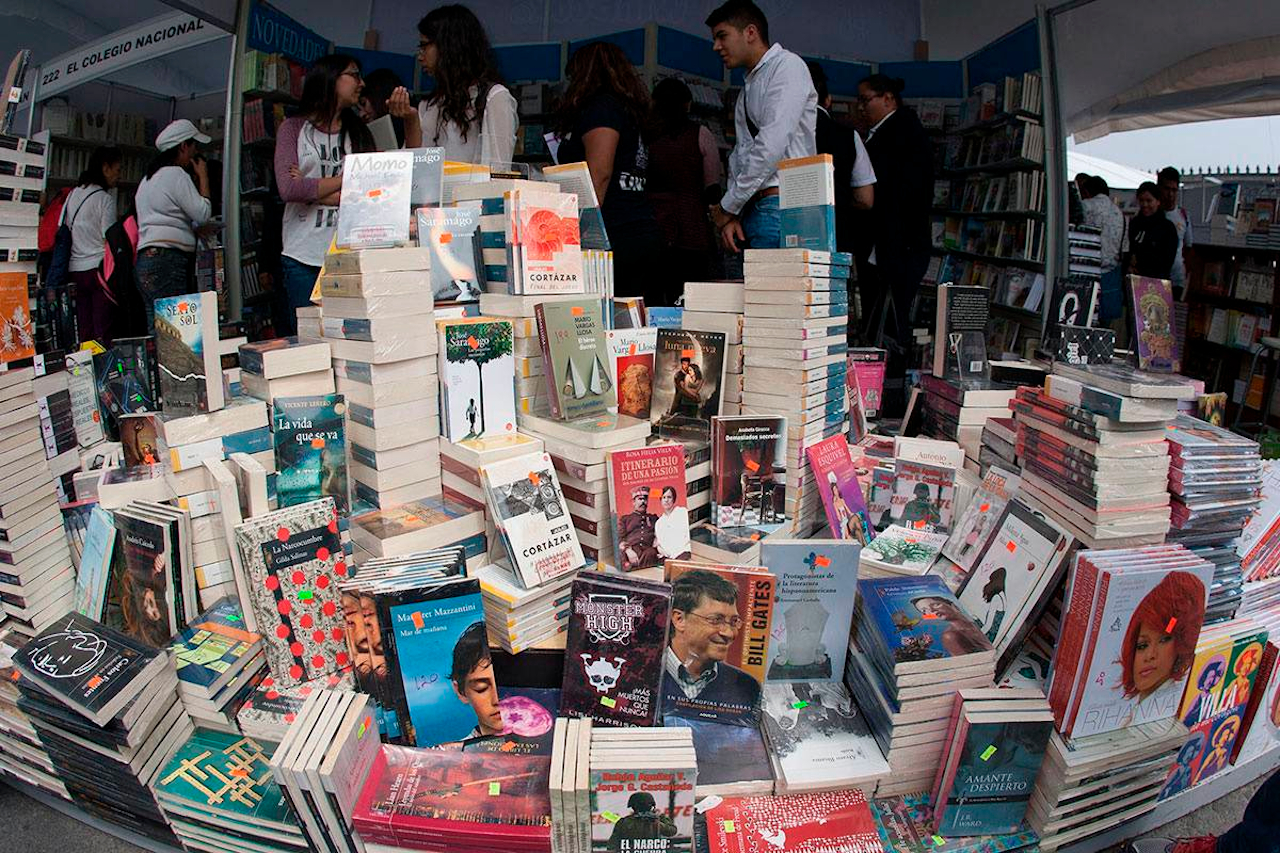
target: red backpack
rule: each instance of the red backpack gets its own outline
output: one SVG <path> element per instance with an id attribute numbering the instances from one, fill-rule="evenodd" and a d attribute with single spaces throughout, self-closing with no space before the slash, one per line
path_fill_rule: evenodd
<path id="1" fill-rule="evenodd" d="M 52 252 L 55 243 L 63 208 L 72 188 L 66 186 L 53 198 L 40 220 L 38 230 L 38 249 L 41 254 Z"/>

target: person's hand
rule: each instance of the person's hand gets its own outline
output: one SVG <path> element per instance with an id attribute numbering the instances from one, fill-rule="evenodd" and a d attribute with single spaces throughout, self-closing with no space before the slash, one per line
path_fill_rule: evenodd
<path id="1" fill-rule="evenodd" d="M 192 161 L 192 168 L 197 177 L 203 180 L 207 181 L 208 177 L 207 162 L 202 158 L 197 158 Z"/>
<path id="2" fill-rule="evenodd" d="M 728 221 L 720 230 L 722 241 L 726 249 L 734 253 L 741 252 L 740 244 L 745 245 L 746 241 L 745 233 L 738 217 L 731 217 Z"/>
<path id="3" fill-rule="evenodd" d="M 289 167 L 288 173 L 292 179 L 298 179 L 302 177 L 301 170 L 297 164 L 294 164 Z"/>
<path id="4" fill-rule="evenodd" d="M 387 101 L 387 111 L 394 117 L 409 122 L 416 122 L 418 118 L 417 110 L 411 104 L 408 90 L 401 85 L 395 89 Z"/>
<path id="5" fill-rule="evenodd" d="M 715 227 L 718 232 L 735 217 L 723 209 L 719 204 L 709 206 L 709 215 Z"/>
<path id="6" fill-rule="evenodd" d="M 328 206 L 335 207 L 340 205 L 341 190 L 335 190 L 335 191 L 325 196 L 318 199 L 316 203 L 323 206 Z"/>

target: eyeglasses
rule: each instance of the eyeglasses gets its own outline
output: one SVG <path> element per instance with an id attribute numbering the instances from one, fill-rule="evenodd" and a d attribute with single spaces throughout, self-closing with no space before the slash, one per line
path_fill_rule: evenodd
<path id="1" fill-rule="evenodd" d="M 694 612 L 687 612 L 686 615 L 695 617 L 705 622 L 717 630 L 727 627 L 735 631 L 741 628 L 743 624 L 743 620 L 737 616 L 727 618 L 722 616 L 717 616 L 713 619 Z"/>
<path id="2" fill-rule="evenodd" d="M 360 71 L 356 70 L 348 70 L 341 73 L 339 76 L 349 76 L 358 81 L 363 80 L 362 75 Z"/>
<path id="3" fill-rule="evenodd" d="M 423 41 L 418 43 L 417 51 L 420 53 L 424 51 L 432 45 L 433 43 L 429 41 Z"/>
<path id="4" fill-rule="evenodd" d="M 857 98 L 857 102 L 861 105 L 866 105 L 876 98 L 883 97 L 883 93 L 878 94 L 865 95 L 859 95 Z"/>

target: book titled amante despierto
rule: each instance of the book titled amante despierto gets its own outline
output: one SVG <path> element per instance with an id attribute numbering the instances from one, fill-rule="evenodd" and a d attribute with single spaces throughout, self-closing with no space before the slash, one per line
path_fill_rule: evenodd
<path id="1" fill-rule="evenodd" d="M 409 223 L 414 163 L 413 151 L 397 151 L 348 155 L 343 164 L 343 177 L 336 242 L 340 249 L 363 249 L 406 245 L 409 241 Z"/>

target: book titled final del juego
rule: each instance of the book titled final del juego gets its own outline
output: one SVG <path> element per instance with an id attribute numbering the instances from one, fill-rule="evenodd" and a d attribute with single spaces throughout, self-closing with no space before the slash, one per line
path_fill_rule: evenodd
<path id="1" fill-rule="evenodd" d="M 517 575 L 527 589 L 583 567 L 585 558 L 549 455 L 545 453 L 532 453 L 485 465 L 481 470 L 488 503 Z"/>
<path id="2" fill-rule="evenodd" d="M 217 348 L 218 334 L 217 294 L 209 291 L 157 299 L 154 304 L 158 363 L 164 412 L 175 414 L 194 414 L 222 409 L 225 403 L 220 358 Z"/>
<path id="3" fill-rule="evenodd" d="M 273 437 L 277 472 L 277 494 L 280 507 L 284 507 L 328 497 L 333 498 L 339 514 L 345 515 L 350 507 L 345 428 L 346 403 L 342 394 L 296 397 L 278 397 L 273 400 Z"/>

